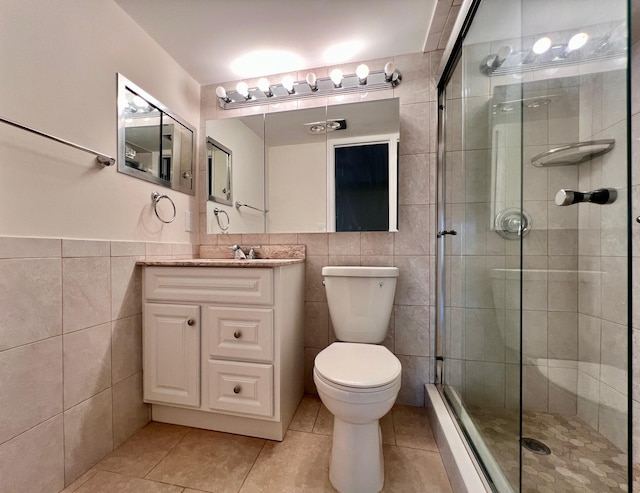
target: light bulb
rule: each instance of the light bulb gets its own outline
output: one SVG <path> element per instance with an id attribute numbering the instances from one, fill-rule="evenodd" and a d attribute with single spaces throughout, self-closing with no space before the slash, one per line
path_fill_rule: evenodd
<path id="1" fill-rule="evenodd" d="M 318 89 L 317 82 L 317 78 L 315 74 L 316 73 L 311 72 L 306 75 L 305 79 L 307 83 L 310 87 L 312 91 L 317 91 Z"/>
<path id="2" fill-rule="evenodd" d="M 249 95 L 249 91 L 247 83 L 243 81 L 240 81 L 236 86 L 236 91 L 246 99 L 250 99 Z"/>
<path id="3" fill-rule="evenodd" d="M 270 84 L 268 79 L 264 77 L 262 78 L 261 78 L 257 81 L 257 85 L 258 89 L 266 94 L 266 93 L 270 92 Z"/>
<path id="4" fill-rule="evenodd" d="M 536 41 L 533 45 L 532 50 L 537 56 L 546 52 L 550 49 L 552 42 L 549 37 L 542 37 Z"/>
<path id="5" fill-rule="evenodd" d="M 283 86 L 287 91 L 290 94 L 294 93 L 293 87 L 294 83 L 294 78 L 290 75 L 286 75 L 282 78 L 282 82 L 281 80 Z"/>
<path id="6" fill-rule="evenodd" d="M 216 93 L 219 98 L 225 99 L 227 95 L 226 92 L 225 88 L 221 86 L 218 86 L 216 89 Z"/>
<path id="7" fill-rule="evenodd" d="M 384 67 L 385 79 L 387 82 L 392 80 L 393 74 L 395 70 L 395 66 L 393 62 L 387 62 Z"/>
<path id="8" fill-rule="evenodd" d="M 567 47 L 569 51 L 573 51 L 582 48 L 586 44 L 589 39 L 589 35 L 584 32 L 580 32 L 571 37 L 568 43 Z"/>
<path id="9" fill-rule="evenodd" d="M 357 67 L 356 72 L 356 74 L 358 78 L 361 85 L 366 84 L 368 75 L 369 75 L 369 67 L 365 64 L 361 64 Z"/>
<path id="10" fill-rule="evenodd" d="M 343 77 L 343 73 L 341 69 L 336 68 L 331 71 L 330 76 L 330 77 L 336 88 L 341 87 Z"/>

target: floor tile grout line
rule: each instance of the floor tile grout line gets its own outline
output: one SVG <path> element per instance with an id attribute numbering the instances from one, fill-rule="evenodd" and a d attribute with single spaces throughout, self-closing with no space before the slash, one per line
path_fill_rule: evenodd
<path id="1" fill-rule="evenodd" d="M 393 439 L 394 445 L 399 445 L 397 444 L 396 431 L 395 414 L 392 407 L 390 412 L 391 414 L 391 421 L 393 432 Z"/>
<path id="2" fill-rule="evenodd" d="M 94 473 L 92 474 L 81 483 L 74 488 L 73 493 L 81 488 L 88 482 L 92 479 L 99 470 L 98 468 L 97 470 L 97 465 L 93 465 Z M 73 482 L 69 485 L 64 488 L 63 491 L 70 487 L 76 481 L 85 475 L 91 470 L 91 468 Z"/>
<path id="3" fill-rule="evenodd" d="M 245 484 L 247 479 L 249 476 L 262 452 L 266 446 L 266 445 L 268 441 L 269 440 L 263 439 L 263 443 L 260 449 L 260 450 L 254 459 L 245 476 L 237 492 L 238 493 L 240 493 Z"/>
<path id="4" fill-rule="evenodd" d="M 167 450 L 165 455 L 147 472 L 143 478 L 144 479 L 151 479 L 147 477 L 159 466 L 159 465 L 185 438 L 190 434 L 192 430 L 187 430 L 180 440 L 179 440 L 171 447 Z M 180 485 L 174 485 L 177 486 L 182 486 Z"/>

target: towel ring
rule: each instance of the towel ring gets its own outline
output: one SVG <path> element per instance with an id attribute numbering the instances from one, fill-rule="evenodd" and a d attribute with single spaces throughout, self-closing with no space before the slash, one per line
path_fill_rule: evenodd
<path id="1" fill-rule="evenodd" d="M 154 191 L 151 195 L 154 211 L 159 220 L 165 223 L 169 223 L 173 222 L 176 216 L 176 208 L 175 204 L 172 199 L 168 196 L 164 194 L 161 195 L 160 193 Z M 173 216 L 168 220 L 163 219 L 158 212 L 157 205 L 161 199 L 167 199 L 171 204 L 173 208 Z"/>
<path id="2" fill-rule="evenodd" d="M 230 219 L 228 214 L 225 210 L 217 209 L 219 208 L 214 208 L 214 214 L 216 218 L 218 224 L 220 228 L 223 232 L 225 232 L 229 229 L 230 223 Z M 225 227 L 222 226 L 220 218 L 220 214 L 224 214 L 226 217 L 227 226 Z"/>

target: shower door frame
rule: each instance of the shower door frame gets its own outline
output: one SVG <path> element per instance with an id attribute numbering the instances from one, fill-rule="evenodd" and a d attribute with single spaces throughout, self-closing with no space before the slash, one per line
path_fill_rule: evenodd
<path id="1" fill-rule="evenodd" d="M 477 447 L 478 442 L 469 435 L 465 422 L 472 421 L 462 404 L 463 416 L 458 415 L 445 389 L 444 367 L 445 363 L 445 308 L 444 285 L 446 281 L 442 275 L 445 268 L 445 244 L 447 236 L 436 235 L 436 317 L 435 382 L 450 415 L 460 435 L 464 437 L 463 442 L 468 453 L 487 486 L 493 491 L 497 491 L 496 482 L 504 489 L 513 491 L 512 486 L 506 479 L 501 469 L 495 464 L 487 467 Z M 437 198 L 436 222 L 437 232 L 446 231 L 444 195 L 446 190 L 446 161 L 447 87 L 457 66 L 463 61 L 463 43 L 482 0 L 466 0 L 460 10 L 466 13 L 454 43 L 446 48 L 443 58 L 447 60 L 437 85 L 438 94 L 437 106 L 438 110 L 436 186 Z M 522 437 L 522 393 L 520 389 L 518 434 Z M 522 461 L 520 457 L 518 472 L 518 491 L 521 491 L 522 471 Z M 520 364 L 518 386 L 522 389 L 522 369 Z M 522 262 L 522 244 L 520 240 L 520 262 Z M 520 299 L 522 295 L 522 278 L 520 278 Z M 493 476 L 488 469 L 498 469 Z M 482 448 L 487 447 L 482 443 Z"/>

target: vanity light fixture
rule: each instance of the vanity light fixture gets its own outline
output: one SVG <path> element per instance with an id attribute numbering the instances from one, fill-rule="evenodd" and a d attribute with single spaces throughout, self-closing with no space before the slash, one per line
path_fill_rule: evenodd
<path id="1" fill-rule="evenodd" d="M 484 58 L 479 67 L 481 72 L 488 76 L 501 76 L 508 75 L 515 78 L 521 78 L 525 72 L 542 69 L 553 69 L 560 67 L 610 60 L 617 65 L 623 65 L 627 61 L 626 44 L 627 24 L 623 22 L 614 26 L 594 27 L 589 30 L 579 31 L 574 29 L 549 33 L 543 33 L 522 40 L 524 45 L 522 49 L 512 49 L 506 44 Z"/>
<path id="2" fill-rule="evenodd" d="M 361 63 L 357 68 L 355 74 L 345 74 L 338 68 L 331 71 L 330 77 L 318 78 L 314 72 L 307 73 L 304 80 L 298 82 L 290 75 L 285 76 L 279 84 L 271 84 L 265 76 L 257 80 L 257 87 L 251 88 L 243 81 L 239 82 L 234 91 L 228 91 L 222 86 L 217 86 L 216 91 L 220 107 L 224 109 L 230 109 L 265 103 L 267 98 L 271 102 L 320 96 L 331 96 L 368 91 L 391 89 L 400 83 L 402 76 L 393 63 L 389 61 L 382 70 L 371 71 L 367 65 Z"/>

